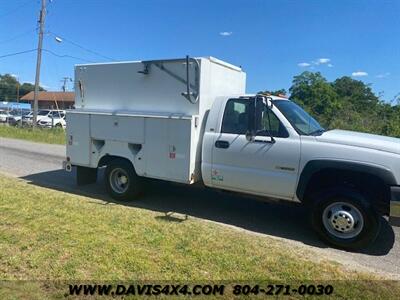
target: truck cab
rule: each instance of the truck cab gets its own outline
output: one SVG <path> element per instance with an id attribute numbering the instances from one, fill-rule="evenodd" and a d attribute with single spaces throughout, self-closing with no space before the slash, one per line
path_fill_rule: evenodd
<path id="1" fill-rule="evenodd" d="M 302 202 L 308 207 L 316 230 L 325 241 L 343 248 L 359 248 L 371 243 L 379 232 L 380 216 L 392 214 L 390 220 L 393 225 L 399 225 L 400 143 L 399 139 L 341 130 L 326 130 L 313 118 L 299 106 L 286 98 L 266 95 L 248 95 L 221 98 L 212 106 L 205 129 L 202 152 L 202 174 L 205 185 L 216 188 L 268 197 Z"/>

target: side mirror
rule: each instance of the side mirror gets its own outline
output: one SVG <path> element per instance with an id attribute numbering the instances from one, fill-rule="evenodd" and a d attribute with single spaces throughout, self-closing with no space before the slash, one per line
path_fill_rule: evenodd
<path id="1" fill-rule="evenodd" d="M 266 97 L 266 105 L 268 109 L 272 109 L 273 107 L 273 99 L 270 97 Z"/>

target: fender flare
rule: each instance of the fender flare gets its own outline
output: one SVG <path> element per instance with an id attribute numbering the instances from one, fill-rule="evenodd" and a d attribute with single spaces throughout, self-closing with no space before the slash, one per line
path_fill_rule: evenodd
<path id="1" fill-rule="evenodd" d="M 296 191 L 296 195 L 300 201 L 303 201 L 307 186 L 310 180 L 314 174 L 324 169 L 331 169 L 347 171 L 351 171 L 369 174 L 381 178 L 384 183 L 389 186 L 397 184 L 396 180 L 392 172 L 388 169 L 382 167 L 369 165 L 358 162 L 354 162 L 334 160 L 328 160 L 323 159 L 319 160 L 312 160 L 307 163 L 304 167 L 300 175 Z"/>

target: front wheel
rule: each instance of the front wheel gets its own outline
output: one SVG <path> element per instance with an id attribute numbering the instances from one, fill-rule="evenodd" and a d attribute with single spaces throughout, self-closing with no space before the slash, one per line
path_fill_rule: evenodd
<path id="1" fill-rule="evenodd" d="M 337 247 L 345 249 L 361 249 L 371 244 L 376 238 L 380 229 L 380 220 L 378 215 L 364 196 L 356 191 L 350 189 L 340 188 L 336 188 L 324 191 L 313 197 L 312 222 L 314 229 L 324 241 Z"/>
<path id="2" fill-rule="evenodd" d="M 111 197 L 117 200 L 122 201 L 128 201 L 138 197 L 142 190 L 142 183 L 140 177 L 136 173 L 132 165 L 129 161 L 122 159 L 115 159 L 109 163 L 106 169 L 105 174 L 105 183 L 107 190 Z"/>

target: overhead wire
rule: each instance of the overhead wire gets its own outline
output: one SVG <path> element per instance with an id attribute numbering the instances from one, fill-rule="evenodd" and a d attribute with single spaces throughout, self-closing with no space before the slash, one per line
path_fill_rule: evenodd
<path id="1" fill-rule="evenodd" d="M 115 59 L 111 57 L 102 54 L 98 52 L 85 47 L 71 40 L 57 34 L 53 32 L 47 31 L 56 37 L 58 37 L 67 42 L 87 52 L 102 58 L 109 60 L 115 61 Z M 62 58 L 69 58 L 87 62 L 94 62 L 94 61 L 79 57 L 67 54 L 59 54 L 51 50 L 47 49 L 41 49 L 45 52 L 57 57 Z M 29 53 L 39 50 L 36 48 L 12 53 L 0 55 L 0 59 L 11 57 L 27 53 Z M 13 9 L 5 13 L 0 15 L 0 18 L 7 16 L 16 12 L 26 5 L 32 2 L 32 0 L 27 0 L 29 1 L 24 2 Z M 13 41 L 30 33 L 38 29 L 37 29 L 27 31 L 14 36 L 6 40 L 0 41 L 0 45 L 1 44 Z"/>
<path id="2" fill-rule="evenodd" d="M 6 54 L 4 55 L 0 55 L 0 59 L 2 58 L 14 56 L 26 53 L 33 52 L 37 50 L 37 48 L 33 49 L 32 49 L 18 52 Z"/>
<path id="3" fill-rule="evenodd" d="M 87 62 L 95 62 L 87 59 L 74 56 L 66 54 L 59 54 L 47 49 L 42 49 L 43 51 L 51 54 L 58 57 L 63 58 L 70 58 L 79 60 Z M 33 49 L 30 49 L 28 50 L 11 53 L 0 55 L 0 59 L 8 57 L 10 57 L 18 55 L 32 52 L 37 51 L 37 48 Z"/>
<path id="4" fill-rule="evenodd" d="M 31 29 L 22 33 L 18 34 L 15 36 L 5 40 L 0 41 L 0 44 L 2 44 L 10 42 L 16 40 L 21 37 L 25 36 L 31 33 L 32 32 L 37 30 L 37 28 L 33 29 Z"/>
<path id="5" fill-rule="evenodd" d="M 54 51 L 46 49 L 42 49 L 42 51 L 46 52 L 53 55 L 57 57 L 64 58 L 70 58 L 92 63 L 95 61 L 93 61 L 78 57 L 66 54 L 59 54 L 54 52 Z"/>
<path id="6" fill-rule="evenodd" d="M 113 58 L 102 54 L 96 51 L 92 50 L 80 45 L 77 43 L 73 41 L 55 33 L 50 31 L 46 31 L 51 34 L 55 37 L 59 37 L 62 41 L 65 41 L 83 50 L 93 54 L 100 57 L 104 58 L 108 60 L 116 61 L 117 60 Z"/>

